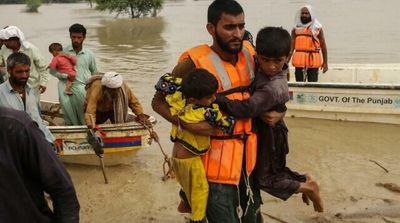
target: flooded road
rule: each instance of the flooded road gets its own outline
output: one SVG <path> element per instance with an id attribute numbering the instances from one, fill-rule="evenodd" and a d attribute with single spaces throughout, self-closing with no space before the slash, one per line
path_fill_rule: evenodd
<path id="1" fill-rule="evenodd" d="M 262 211 L 288 222 L 400 222 L 400 195 L 375 184 L 380 183 L 395 183 L 400 185 L 400 126 L 365 123 L 337 122 L 331 121 L 287 118 L 291 151 L 288 157 L 288 165 L 298 171 L 311 173 L 320 180 L 326 213 L 315 215 L 311 208 L 303 205 L 298 195 L 284 203 L 263 193 L 264 204 Z M 205 32 L 206 10 L 211 1 L 176 0 L 166 2 L 159 17 L 134 20 L 126 18 L 115 18 L 107 13 L 94 11 L 86 4 L 54 4 L 40 6 L 38 15 L 22 13 L 23 5 L 0 5 L 0 26 L 17 25 L 23 30 L 28 40 L 40 48 L 50 62 L 51 56 L 46 49 L 51 42 L 69 43 L 68 27 L 75 22 L 84 24 L 89 29 L 84 45 L 96 53 L 99 70 L 104 72 L 113 70 L 121 73 L 143 105 L 146 112 L 156 117 L 159 121 L 157 128 L 163 147 L 170 152 L 169 131 L 170 125 L 151 110 L 150 102 L 154 92 L 153 86 L 159 76 L 172 70 L 180 53 L 184 50 L 200 43 L 210 43 L 210 36 Z M 130 164 L 107 168 L 110 184 L 104 186 L 100 168 L 94 167 L 67 165 L 77 189 L 81 207 L 81 222 L 164 222 L 169 223 L 184 222 L 184 218 L 176 212 L 178 184 L 174 181 L 162 182 L 160 178 L 162 174 L 161 165 L 163 158 L 155 144 L 150 148 L 140 151 Z M 330 63 L 399 63 L 400 57 L 400 22 L 398 15 L 399 1 L 387 0 L 384 5 L 379 0 L 329 1 L 308 1 L 315 7 L 318 18 L 324 26 L 328 47 Z M 302 5 L 302 1 L 281 1 L 247 0 L 241 2 L 246 14 L 246 28 L 255 35 L 260 28 L 267 25 L 279 25 L 291 30 L 295 11 Z M 55 100 L 58 98 L 54 80 L 44 98 Z M 388 174 L 372 160 L 389 169 Z M 265 222 L 277 222 L 266 215 Z"/>

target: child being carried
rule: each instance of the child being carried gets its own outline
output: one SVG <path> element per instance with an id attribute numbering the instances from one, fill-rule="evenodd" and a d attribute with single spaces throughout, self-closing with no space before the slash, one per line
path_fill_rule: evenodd
<path id="1" fill-rule="evenodd" d="M 73 83 L 76 77 L 76 71 L 74 67 L 75 66 L 77 62 L 77 58 L 74 56 L 66 54 L 63 51 L 62 45 L 59 43 L 53 43 L 49 45 L 49 51 L 53 56 L 53 58 L 50 64 L 49 63 L 49 68 L 55 70 L 68 76 L 67 79 L 65 88 L 65 92 L 68 96 L 73 94 L 72 89 Z"/>
<path id="2" fill-rule="evenodd" d="M 185 75 L 183 79 L 173 77 L 168 74 L 162 76 L 156 86 L 156 90 L 165 94 L 166 101 L 170 106 L 171 115 L 177 115 L 180 121 L 187 123 L 197 123 L 205 121 L 225 132 L 230 133 L 233 131 L 234 119 L 230 117 L 224 116 L 220 112 L 217 104 L 213 103 L 218 86 L 218 80 L 210 73 L 204 69 L 194 69 L 193 71 Z M 177 180 L 181 186 L 184 193 L 183 195 L 191 207 L 191 220 L 194 222 L 201 222 L 205 217 L 208 195 L 208 185 L 203 164 L 201 160 L 200 156 L 207 152 L 210 146 L 210 136 L 198 135 L 181 128 L 180 126 L 173 125 L 171 132 L 171 139 L 174 143 L 172 159 L 173 161 L 173 167 Z"/>

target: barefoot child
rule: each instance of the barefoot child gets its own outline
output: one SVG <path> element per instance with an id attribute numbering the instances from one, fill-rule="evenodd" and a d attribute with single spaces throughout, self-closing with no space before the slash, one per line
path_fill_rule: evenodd
<path id="1" fill-rule="evenodd" d="M 275 126 L 270 126 L 257 117 L 268 111 L 286 112 L 286 108 L 285 103 L 289 100 L 287 79 L 288 68 L 286 64 L 289 54 L 291 46 L 291 38 L 289 33 L 281 27 L 265 27 L 259 31 L 256 40 L 256 50 L 258 57 L 259 68 L 254 81 L 251 86 L 251 97 L 244 101 L 230 100 L 222 95 L 217 95 L 216 101 L 222 110 L 237 118 L 244 118 L 253 117 L 255 126 L 257 130 L 258 140 L 257 160 L 255 169 L 256 177 L 256 181 L 260 189 L 272 195 L 281 199 L 286 200 L 295 193 L 302 193 L 302 199 L 308 205 L 308 198 L 313 202 L 314 210 L 318 212 L 322 212 L 323 208 L 320 196 L 318 183 L 308 174 L 302 175 L 295 172 L 286 167 L 286 156 L 289 151 L 287 135 L 288 130 L 283 120 L 279 121 Z"/>
<path id="2" fill-rule="evenodd" d="M 56 70 L 61 73 L 67 74 L 68 76 L 65 88 L 65 93 L 68 95 L 72 95 L 73 93 L 71 89 L 74 81 L 76 77 L 76 71 L 74 67 L 76 64 L 77 60 L 75 56 L 64 54 L 63 51 L 62 45 L 59 43 L 52 43 L 49 47 L 49 51 L 53 56 L 53 58 L 50 64 L 49 63 L 49 68 Z"/>
<path id="3" fill-rule="evenodd" d="M 232 132 L 233 128 L 233 119 L 222 115 L 219 110 L 218 105 L 213 104 L 218 86 L 218 82 L 214 76 L 205 69 L 195 69 L 182 79 L 178 78 L 174 78 L 168 74 L 164 75 L 156 85 L 156 90 L 166 94 L 166 100 L 170 106 L 171 113 L 178 116 L 180 120 L 189 123 L 197 123 L 203 121 L 207 121 L 212 125 L 226 132 Z M 171 132 L 171 139 L 174 143 L 173 152 L 173 168 L 177 179 L 191 208 L 191 222 L 203 222 L 205 218 L 208 194 L 208 185 L 203 164 L 199 156 L 207 152 L 210 146 L 210 136 L 197 135 L 183 129 L 178 126 L 173 125 Z"/>

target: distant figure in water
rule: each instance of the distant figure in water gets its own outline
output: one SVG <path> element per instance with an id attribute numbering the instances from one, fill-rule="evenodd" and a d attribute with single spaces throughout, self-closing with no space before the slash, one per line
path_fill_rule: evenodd
<path id="1" fill-rule="evenodd" d="M 94 75 L 89 79 L 86 87 L 85 114 L 85 119 L 86 123 L 89 128 L 94 128 L 96 124 L 101 124 L 105 122 L 109 119 L 112 123 L 124 123 L 129 121 L 128 110 L 128 106 L 136 116 L 136 121 L 143 124 L 150 124 L 148 120 L 149 116 L 143 113 L 143 109 L 140 103 L 131 90 L 123 81 L 122 75 L 115 72 L 108 72 L 103 75 Z M 92 120 L 96 120 L 94 124 Z"/>
<path id="2" fill-rule="evenodd" d="M 296 14 L 294 27 L 292 31 L 292 37 L 291 52 L 289 57 L 289 61 L 291 56 L 292 64 L 295 68 L 296 81 L 301 82 L 305 81 L 312 82 L 318 82 L 318 70 L 321 68 L 324 74 L 328 69 L 328 55 L 326 43 L 321 23 L 316 18 L 311 6 L 309 5 L 304 5 Z M 322 61 L 321 58 L 321 50 L 322 52 Z"/>
<path id="3" fill-rule="evenodd" d="M 72 88 L 73 83 L 76 77 L 76 71 L 74 67 L 75 66 L 77 62 L 77 58 L 75 56 L 63 53 L 63 46 L 59 43 L 52 43 L 49 47 L 49 51 L 53 56 L 53 58 L 50 64 L 49 63 L 49 68 L 52 69 L 57 70 L 59 73 L 67 75 L 67 79 L 65 87 L 65 94 L 69 95 L 73 95 Z"/>
<path id="4" fill-rule="evenodd" d="M 286 64 L 289 55 L 291 44 L 291 38 L 289 33 L 284 29 L 280 27 L 265 27 L 258 32 L 256 40 L 256 50 L 258 58 L 259 69 L 250 90 L 251 96 L 245 100 L 231 100 L 222 94 L 218 95 L 216 101 L 220 106 L 222 110 L 235 117 L 240 118 L 254 118 L 254 125 L 256 126 L 258 138 L 257 149 L 257 159 L 255 169 L 255 182 L 260 189 L 285 201 L 295 193 L 302 193 L 303 201 L 308 205 L 309 199 L 313 202 L 314 210 L 318 212 L 323 212 L 323 207 L 319 192 L 319 184 L 308 174 L 300 174 L 289 169 L 286 165 L 286 157 L 289 151 L 288 138 L 288 129 L 282 119 L 273 126 L 268 125 L 259 118 L 261 114 L 271 111 L 284 112 L 287 110 L 285 103 L 289 100 L 287 79 L 288 68 Z"/>

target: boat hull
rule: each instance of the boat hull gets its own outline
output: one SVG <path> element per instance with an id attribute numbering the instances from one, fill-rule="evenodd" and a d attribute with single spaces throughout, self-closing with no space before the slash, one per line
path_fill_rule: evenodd
<path id="1" fill-rule="evenodd" d="M 148 130 L 146 127 L 134 121 L 130 121 L 130 122 L 118 124 L 103 124 L 98 126 L 104 134 L 103 138 L 104 146 L 104 160 L 107 165 L 114 165 L 130 163 L 137 150 L 149 147 L 152 141 Z M 92 165 L 98 165 L 99 161 L 91 146 L 86 140 L 88 127 L 83 125 L 77 126 L 52 125 L 48 127 L 56 139 L 56 142 L 59 148 L 57 152 L 60 157 L 64 162 L 69 163 Z M 59 105 L 57 103 L 41 101 L 41 107 L 42 111 L 45 115 L 44 119 L 53 124 L 62 122 L 62 115 L 59 115 L 60 111 Z M 157 121 L 152 117 L 149 118 L 153 126 Z M 132 115 L 131 119 L 134 120 L 134 116 Z"/>
<path id="2" fill-rule="evenodd" d="M 371 122 L 393 124 L 400 124 L 400 85 L 392 84 L 370 84 L 322 83 L 289 83 L 290 96 L 290 100 L 287 104 L 288 110 L 287 115 L 291 117 L 299 117 L 348 121 Z"/>

